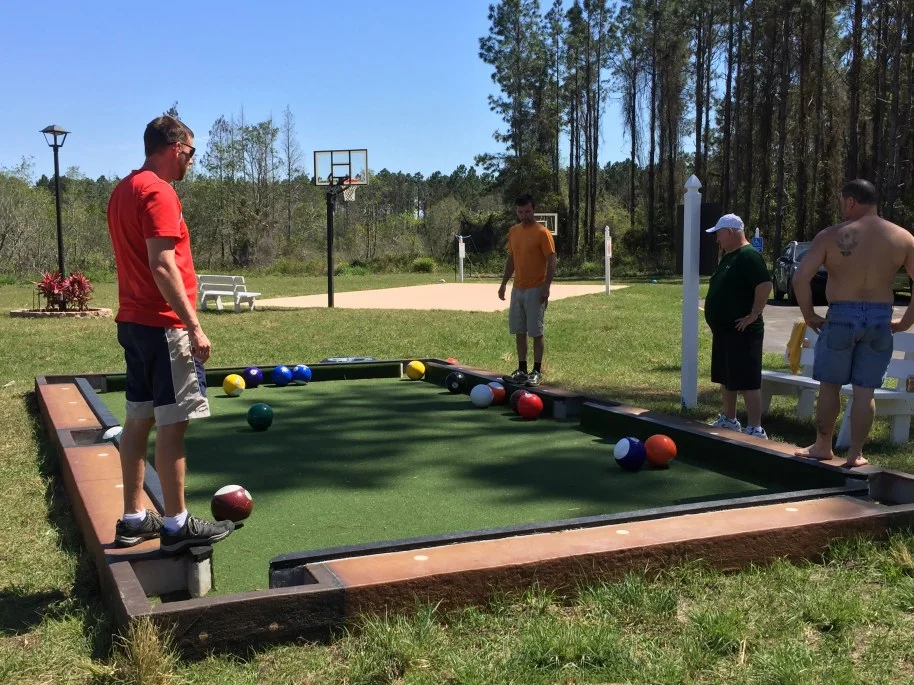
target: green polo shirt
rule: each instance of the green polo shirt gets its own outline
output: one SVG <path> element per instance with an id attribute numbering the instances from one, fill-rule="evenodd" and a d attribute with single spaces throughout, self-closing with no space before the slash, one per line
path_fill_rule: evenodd
<path id="1" fill-rule="evenodd" d="M 723 256 L 711 278 L 705 301 L 705 319 L 713 333 L 735 331 L 736 320 L 749 314 L 753 306 L 756 286 L 772 279 L 762 256 L 748 244 Z M 761 314 L 746 330 L 762 333 L 765 328 Z"/>

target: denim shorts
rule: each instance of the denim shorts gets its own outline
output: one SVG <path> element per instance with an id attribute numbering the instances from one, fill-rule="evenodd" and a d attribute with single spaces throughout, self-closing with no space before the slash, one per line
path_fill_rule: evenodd
<path id="1" fill-rule="evenodd" d="M 887 303 L 859 302 L 836 302 L 829 306 L 826 320 L 815 346 L 813 378 L 823 383 L 838 385 L 850 384 L 866 388 L 878 388 L 882 386 L 885 373 L 893 353 L 893 341 L 891 327 L 892 305 Z"/>

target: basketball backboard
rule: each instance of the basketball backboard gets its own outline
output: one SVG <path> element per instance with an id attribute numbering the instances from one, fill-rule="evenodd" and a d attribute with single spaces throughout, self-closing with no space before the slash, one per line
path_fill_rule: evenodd
<path id="1" fill-rule="evenodd" d="M 370 182 L 366 149 L 354 149 L 352 150 L 323 150 L 314 152 L 314 181 L 316 185 L 325 186 L 343 183 L 343 179 L 348 179 L 347 185 L 366 185 Z"/>
<path id="2" fill-rule="evenodd" d="M 548 229 L 553 236 L 557 235 L 558 231 L 558 213 L 536 213 L 534 216 L 534 220 Z"/>

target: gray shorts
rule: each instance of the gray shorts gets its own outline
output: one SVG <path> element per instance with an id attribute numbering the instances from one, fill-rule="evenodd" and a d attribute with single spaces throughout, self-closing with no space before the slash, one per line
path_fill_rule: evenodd
<path id="1" fill-rule="evenodd" d="M 544 333 L 544 316 L 547 303 L 541 302 L 542 285 L 532 288 L 522 289 L 512 288 L 509 313 L 509 329 L 511 334 L 517 335 L 526 333 L 529 337 L 541 337 Z"/>

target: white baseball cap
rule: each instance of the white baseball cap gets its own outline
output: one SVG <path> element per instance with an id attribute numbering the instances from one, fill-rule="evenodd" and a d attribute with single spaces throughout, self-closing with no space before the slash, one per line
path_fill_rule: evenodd
<path id="1" fill-rule="evenodd" d="M 717 222 L 715 226 L 705 230 L 710 234 L 722 229 L 730 229 L 740 231 L 744 231 L 744 223 L 738 215 L 730 213 L 722 216 Z"/>

